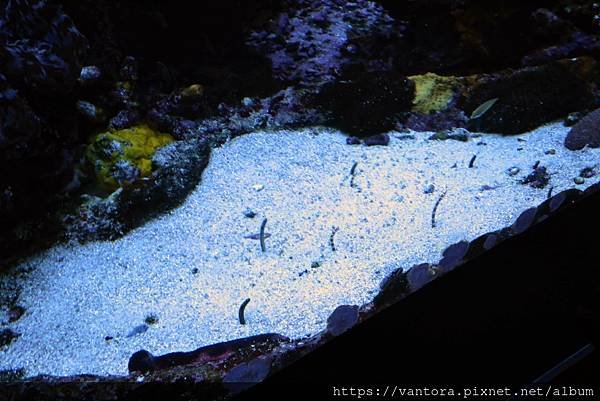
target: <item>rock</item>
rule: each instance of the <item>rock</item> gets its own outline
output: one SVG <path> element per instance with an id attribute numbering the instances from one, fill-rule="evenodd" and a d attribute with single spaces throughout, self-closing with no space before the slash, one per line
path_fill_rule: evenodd
<path id="1" fill-rule="evenodd" d="M 394 118 L 399 112 L 410 110 L 414 91 L 414 84 L 404 76 L 394 73 L 379 73 L 375 74 L 361 74 L 355 77 L 326 84 L 315 98 L 315 105 L 329 115 L 328 124 L 353 136 L 364 137 L 392 130 L 395 124 Z"/>
<path id="2" fill-rule="evenodd" d="M 327 323 L 327 332 L 334 336 L 338 336 L 353 327 L 358 321 L 358 313 L 359 307 L 356 305 L 342 305 L 338 306 L 328 318 Z"/>
<path id="3" fill-rule="evenodd" d="M 467 142 L 469 139 L 469 132 L 463 128 L 459 128 L 451 131 L 440 131 L 429 137 L 429 140 L 455 140 L 463 142 Z"/>
<path id="4" fill-rule="evenodd" d="M 14 322 L 18 320 L 22 317 L 25 312 L 25 308 L 22 307 L 17 305 L 10 308 L 8 312 L 8 320 L 10 323 Z"/>
<path id="5" fill-rule="evenodd" d="M 264 380 L 270 373 L 273 358 L 261 356 L 254 359 L 247 363 L 240 364 L 229 371 L 223 378 L 223 382 L 226 388 L 227 388 L 234 393 L 236 393 Z"/>
<path id="6" fill-rule="evenodd" d="M 378 134 L 380 135 L 375 135 L 364 139 L 363 143 L 367 146 L 386 146 L 389 144 L 390 138 L 388 134 Z"/>
<path id="7" fill-rule="evenodd" d="M 533 207 L 528 209 L 521 213 L 515 222 L 511 227 L 514 234 L 520 234 L 529 228 L 535 221 L 536 215 L 538 211 L 537 207 Z"/>
<path id="8" fill-rule="evenodd" d="M 87 41 L 60 6 L 44 0 L 2 1 L 0 16 L 0 116 L 0 217 L 0 262 L 29 248 L 49 232 L 48 215 L 54 208 L 53 204 L 68 178 L 73 176 L 76 149 L 81 139 L 78 134 L 78 118 L 73 118 L 78 87 L 77 82 Z M 15 234 L 15 227 L 23 225 L 31 225 L 37 228 L 25 237 Z M 8 192 L 10 200 L 6 202 L 3 198 Z"/>
<path id="9" fill-rule="evenodd" d="M 128 368 L 129 372 L 137 372 L 144 373 L 153 371 L 157 368 L 157 364 L 153 355 L 149 352 L 145 350 L 141 350 L 134 353 L 130 358 L 128 362 Z"/>
<path id="10" fill-rule="evenodd" d="M 575 177 L 574 180 L 573 180 L 575 184 L 580 185 L 585 183 L 585 179 L 581 177 Z"/>
<path id="11" fill-rule="evenodd" d="M 86 118 L 88 120 L 93 123 L 102 123 L 105 119 L 104 111 L 90 102 L 80 100 L 76 103 L 76 107 L 79 114 Z"/>
<path id="12" fill-rule="evenodd" d="M 434 275 L 433 270 L 431 265 L 425 263 L 423 264 L 415 265 L 408 271 L 406 275 L 408 283 L 410 287 L 411 291 L 415 291 L 419 289 L 432 280 Z"/>
<path id="13" fill-rule="evenodd" d="M 11 344 L 14 339 L 20 336 L 20 334 L 15 333 L 13 330 L 9 329 L 2 329 L 4 330 L 0 330 L 0 349 L 7 346 Z"/>
<path id="14" fill-rule="evenodd" d="M 314 85 L 336 79 L 339 73 L 350 68 L 370 68 L 382 70 L 389 67 L 391 55 L 381 51 L 400 41 L 402 24 L 391 18 L 378 3 L 361 0 L 351 3 L 332 1 L 310 0 L 300 2 L 288 2 L 278 15 L 273 16 L 272 23 L 263 29 L 252 32 L 247 41 L 248 46 L 270 59 L 274 76 L 278 80 L 306 85 Z"/>
<path id="15" fill-rule="evenodd" d="M 410 293 L 411 289 L 406 274 L 402 268 L 399 268 L 395 270 L 382 280 L 379 293 L 374 297 L 374 302 L 376 306 L 382 306 L 392 304 Z"/>
<path id="16" fill-rule="evenodd" d="M 581 191 L 577 189 L 569 189 L 571 190 L 566 190 L 559 193 L 550 198 L 549 210 L 552 214 L 561 208 L 566 206 L 572 203 L 581 193 Z"/>
<path id="17" fill-rule="evenodd" d="M 102 73 L 99 67 L 91 65 L 93 66 L 85 66 L 81 68 L 79 79 L 82 85 L 90 85 L 95 83 L 102 77 Z"/>
<path id="18" fill-rule="evenodd" d="M 508 174 L 511 176 L 513 176 L 517 175 L 520 171 L 521 170 L 517 167 L 513 167 L 508 170 Z"/>
<path id="19" fill-rule="evenodd" d="M 595 176 L 596 174 L 596 172 L 595 167 L 588 167 L 584 168 L 580 171 L 579 176 L 583 178 L 591 178 Z"/>
<path id="20" fill-rule="evenodd" d="M 490 250 L 500 242 L 500 238 L 497 234 L 493 233 L 491 233 L 487 235 L 483 244 L 483 248 L 486 250 Z"/>
<path id="21" fill-rule="evenodd" d="M 413 104 L 412 111 L 424 114 L 428 114 L 445 110 L 450 104 L 454 97 L 459 93 L 462 86 L 464 78 L 449 76 L 442 76 L 432 73 L 427 73 L 422 75 L 410 76 L 408 78 L 415 83 L 415 97 Z"/>
<path id="22" fill-rule="evenodd" d="M 469 245 L 469 241 L 461 241 L 448 247 L 443 253 L 443 257 L 439 264 L 439 269 L 443 272 L 447 272 L 453 269 L 461 263 L 468 250 Z"/>
<path id="23" fill-rule="evenodd" d="M 594 148 L 600 147 L 600 109 L 596 109 L 584 117 L 570 129 L 565 140 L 565 147 L 570 150 L 579 150 L 587 146 Z"/>
<path id="24" fill-rule="evenodd" d="M 423 191 L 426 194 L 430 194 L 434 192 L 435 190 L 435 186 L 432 184 L 430 184 L 426 186 Z"/>
<path id="25" fill-rule="evenodd" d="M 250 209 L 246 209 L 243 213 L 245 217 L 250 218 L 254 218 L 256 215 L 256 213 Z"/>
<path id="26" fill-rule="evenodd" d="M 483 115 L 475 121 L 471 122 L 470 127 L 477 131 L 507 134 L 519 134 L 533 129 L 545 123 L 564 116 L 568 113 L 590 107 L 594 102 L 589 82 L 596 69 L 596 63 L 592 58 L 583 58 L 563 60 L 536 67 L 530 67 L 488 75 L 483 75 L 477 78 L 477 83 L 468 89 L 460 103 L 460 108 L 469 114 L 479 106 L 490 99 L 498 98 L 497 102 Z"/>
<path id="27" fill-rule="evenodd" d="M 588 113 L 584 112 L 574 112 L 568 114 L 564 121 L 564 126 L 568 127 L 572 127 L 573 126 L 577 123 Z"/>
<path id="28" fill-rule="evenodd" d="M 346 144 L 351 145 L 357 145 L 361 143 L 361 141 L 359 138 L 352 136 L 350 136 L 346 138 Z"/>
<path id="29" fill-rule="evenodd" d="M 140 117 L 139 113 L 135 110 L 120 110 L 115 116 L 110 119 L 109 124 L 109 128 L 115 130 L 120 130 L 131 127 L 136 124 L 140 121 Z"/>
<path id="30" fill-rule="evenodd" d="M 484 245 L 487 239 L 488 234 L 485 234 L 478 237 L 469 243 L 469 246 L 467 252 L 464 257 L 465 260 L 470 260 L 478 256 L 485 251 Z"/>

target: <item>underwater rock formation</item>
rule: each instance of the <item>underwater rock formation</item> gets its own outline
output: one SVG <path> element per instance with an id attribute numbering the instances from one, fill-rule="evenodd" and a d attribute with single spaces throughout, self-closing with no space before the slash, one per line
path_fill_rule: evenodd
<path id="1" fill-rule="evenodd" d="M 392 130 L 396 123 L 395 116 L 403 111 L 410 110 L 414 94 L 414 83 L 404 76 L 396 73 L 368 73 L 344 80 L 332 82 L 324 86 L 316 97 L 315 103 L 326 113 L 328 113 L 327 124 L 335 127 L 351 135 L 362 137 L 369 136 Z"/>
<path id="2" fill-rule="evenodd" d="M 0 18 L 0 215 L 0 260 L 9 253 L 9 249 L 27 244 L 37 234 L 38 224 L 48 218 L 49 201 L 68 181 L 73 160 L 74 143 L 78 142 L 77 121 L 72 116 L 76 102 L 72 99 L 86 46 L 86 40 L 59 6 L 49 5 L 46 1 L 10 0 L 3 3 Z"/>
<path id="3" fill-rule="evenodd" d="M 480 105 L 491 99 L 498 98 L 497 102 L 483 115 L 475 121 L 470 122 L 471 127 L 484 132 L 495 132 L 507 134 L 515 134 L 527 131 L 542 124 L 564 116 L 571 112 L 590 107 L 594 102 L 591 85 L 596 73 L 596 62 L 589 58 L 579 58 L 559 61 L 537 67 L 530 67 L 482 77 L 467 91 L 463 100 L 459 102 L 461 108 L 469 114 Z"/>
<path id="4" fill-rule="evenodd" d="M 588 114 L 572 127 L 565 140 L 565 146 L 571 150 L 579 150 L 585 147 L 586 145 L 595 148 L 600 146 L 600 109 L 596 109 L 596 110 Z"/>
<path id="5" fill-rule="evenodd" d="M 353 1 L 317 0 L 302 1 L 288 0 L 284 2 L 284 10 L 262 30 L 253 31 L 248 40 L 248 45 L 271 59 L 274 76 L 282 81 L 304 85 L 324 83 L 335 79 L 347 68 L 359 65 L 367 70 L 384 70 L 390 68 L 394 55 L 394 51 L 402 37 L 402 25 L 393 20 L 382 7 L 372 1 L 358 0 Z"/>

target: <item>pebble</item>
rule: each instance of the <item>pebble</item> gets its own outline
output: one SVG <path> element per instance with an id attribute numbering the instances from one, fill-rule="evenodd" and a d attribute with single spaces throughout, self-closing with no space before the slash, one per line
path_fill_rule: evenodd
<path id="1" fill-rule="evenodd" d="M 574 180 L 575 184 L 580 185 L 585 183 L 585 179 L 581 177 L 575 177 Z"/>
<path id="2" fill-rule="evenodd" d="M 517 167 L 513 167 L 508 170 L 508 174 L 511 176 L 514 176 L 520 172 L 520 169 Z"/>
<path id="3" fill-rule="evenodd" d="M 424 189 L 424 193 L 426 194 L 430 194 L 434 192 L 435 188 L 436 187 L 432 184 L 428 184 Z"/>
<path id="4" fill-rule="evenodd" d="M 253 189 L 258 192 L 264 189 L 264 185 L 260 184 L 256 184 L 252 186 Z"/>
<path id="5" fill-rule="evenodd" d="M 389 143 L 390 139 L 389 135 L 385 134 L 378 134 L 380 135 L 375 135 L 367 138 L 362 142 L 367 146 L 387 146 Z"/>
<path id="6" fill-rule="evenodd" d="M 250 218 L 254 218 L 256 215 L 256 213 L 250 209 L 246 209 L 243 213 L 245 217 Z"/>

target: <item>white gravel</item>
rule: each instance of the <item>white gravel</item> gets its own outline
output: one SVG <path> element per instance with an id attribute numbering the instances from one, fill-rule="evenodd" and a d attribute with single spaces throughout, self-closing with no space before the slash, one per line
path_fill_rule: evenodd
<path id="1" fill-rule="evenodd" d="M 27 375 L 126 374 L 129 355 L 142 348 L 156 354 L 194 349 L 206 344 L 272 331 L 298 339 L 324 329 L 327 317 L 339 304 L 362 304 L 372 299 L 385 275 L 394 269 L 424 262 L 436 262 L 447 245 L 510 225 L 520 212 L 545 200 L 549 188 L 535 189 L 518 182 L 531 171 L 536 160 L 548 168 L 555 193 L 570 187 L 584 188 L 599 180 L 597 176 L 576 187 L 573 181 L 580 169 L 600 163 L 600 150 L 567 151 L 562 144 L 568 129 L 556 123 L 523 135 L 507 137 L 487 134 L 467 142 L 426 140 L 432 133 L 413 133 L 415 139 L 396 139 L 402 134 L 393 132 L 390 147 L 347 146 L 343 134 L 319 127 L 290 132 L 258 132 L 240 137 L 214 151 L 201 183 L 180 207 L 115 241 L 55 247 L 15 267 L 16 276 L 3 278 L 5 284 L 14 279 L 22 289 L 18 302 L 27 311 L 21 319 L 11 324 L 0 314 L 3 325 L 21 334 L 11 345 L 0 350 L 0 369 L 25 368 Z M 260 241 L 243 237 L 258 233 L 263 218 L 267 218 L 266 253 L 261 252 Z M 160 319 L 144 333 L 126 336 L 151 313 Z M 437 211 L 437 228 L 431 228 L 431 209 L 443 190 L 448 190 Z M 238 306 L 249 296 L 245 326 L 238 323 Z M 258 214 L 253 218 L 243 217 L 247 207 Z M 334 236 L 335 252 L 331 249 L 330 238 L 335 226 L 338 230 Z M 354 183 L 351 187 L 350 169 L 356 161 Z M 506 172 L 513 166 L 521 169 L 515 177 Z M 467 167 L 472 155 L 477 154 L 473 169 Z M 433 193 L 424 193 L 429 184 L 435 187 Z M 496 189 L 481 190 L 485 184 Z M 544 152 L 555 148 L 555 155 Z"/>

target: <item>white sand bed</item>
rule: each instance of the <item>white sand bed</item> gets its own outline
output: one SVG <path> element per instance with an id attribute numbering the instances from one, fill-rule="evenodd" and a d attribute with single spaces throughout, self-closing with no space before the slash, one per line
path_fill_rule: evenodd
<path id="1" fill-rule="evenodd" d="M 554 193 L 573 187 L 584 188 L 598 181 L 598 175 L 577 186 L 573 181 L 581 169 L 600 163 L 600 150 L 567 151 L 562 145 L 568 128 L 553 123 L 526 134 L 509 137 L 485 134 L 468 142 L 426 140 L 432 133 L 414 133 L 416 139 L 397 139 L 394 132 L 389 147 L 348 146 L 342 134 L 322 128 L 278 133 L 258 132 L 240 137 L 214 151 L 201 183 L 180 207 L 115 241 L 56 247 L 17 266 L 18 278 L 7 277 L 2 280 L 17 280 L 22 289 L 18 304 L 26 308 L 23 318 L 3 325 L 22 335 L 0 352 L 0 369 L 25 368 L 27 375 L 126 374 L 129 355 L 143 348 L 156 355 L 174 351 L 188 351 L 211 343 L 272 331 L 297 339 L 324 329 L 328 315 L 340 304 L 362 304 L 373 299 L 381 280 L 396 267 L 408 268 L 417 263 L 438 261 L 445 246 L 510 225 L 522 211 L 543 202 L 551 185 Z M 552 174 L 548 188 L 536 189 L 520 183 L 537 160 Z M 262 253 L 259 241 L 243 237 L 258 233 L 263 218 L 267 218 L 266 252 Z M 126 336 L 150 314 L 158 316 L 158 322 L 141 334 Z M 246 309 L 246 326 L 238 322 L 238 308 L 245 298 L 252 298 Z M 437 209 L 436 228 L 430 227 L 433 205 L 444 190 L 448 192 Z M 243 216 L 247 207 L 258 214 L 253 219 Z M 514 177 L 506 172 L 513 166 L 521 169 Z M 350 169 L 356 161 L 355 176 L 351 187 Z M 335 252 L 331 249 L 330 236 L 335 229 Z M 473 154 L 477 155 L 473 168 L 467 167 Z M 436 188 L 432 194 L 424 191 L 431 183 Z M 486 185 L 495 189 L 481 190 Z"/>

